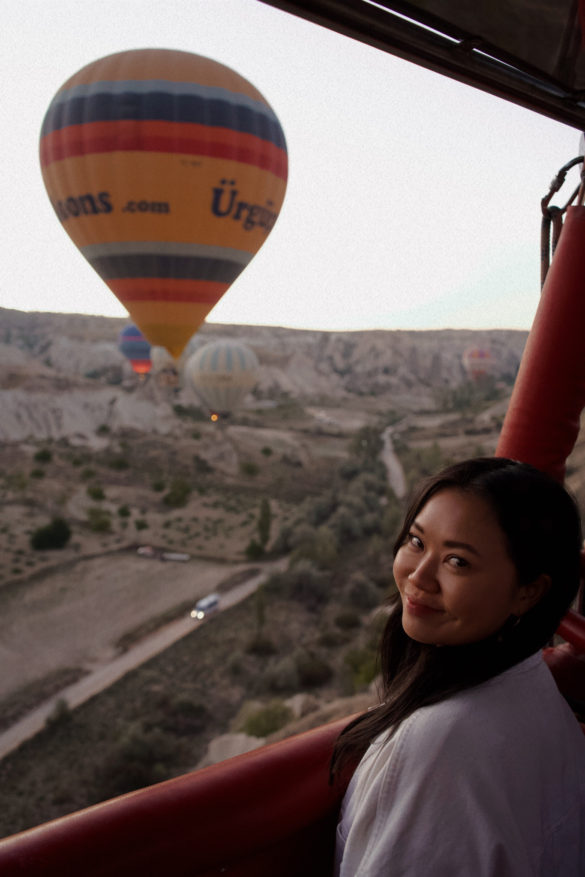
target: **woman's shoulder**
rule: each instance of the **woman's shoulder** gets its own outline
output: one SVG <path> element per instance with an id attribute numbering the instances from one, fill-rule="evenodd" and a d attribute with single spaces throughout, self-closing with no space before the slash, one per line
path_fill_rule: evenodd
<path id="1" fill-rule="evenodd" d="M 479 752 L 501 756 L 502 751 L 522 757 L 527 739 L 537 746 L 540 741 L 544 747 L 556 738 L 558 745 L 576 746 L 585 753 L 585 740 L 577 722 L 558 690 L 549 670 L 538 653 L 484 683 L 456 694 L 438 703 L 420 708 L 398 729 L 396 742 L 400 750 L 405 743 L 416 752 L 428 752 L 431 757 L 438 753 L 473 762 Z"/>

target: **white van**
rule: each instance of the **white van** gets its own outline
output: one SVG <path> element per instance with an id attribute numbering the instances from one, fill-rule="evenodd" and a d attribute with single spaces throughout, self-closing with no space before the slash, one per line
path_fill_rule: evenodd
<path id="1" fill-rule="evenodd" d="M 190 613 L 191 617 L 198 620 L 202 620 L 206 616 L 218 610 L 220 599 L 220 595 L 216 593 L 212 593 L 201 599 L 197 602 L 194 609 Z"/>

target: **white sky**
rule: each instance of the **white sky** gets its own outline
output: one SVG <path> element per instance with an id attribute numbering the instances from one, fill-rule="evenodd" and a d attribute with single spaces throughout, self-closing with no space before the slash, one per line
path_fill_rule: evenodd
<path id="1" fill-rule="evenodd" d="M 56 90 L 79 68 L 104 55 L 131 48 L 160 47 L 193 51 L 229 65 L 252 82 L 272 104 L 286 133 L 291 171 L 286 199 L 277 225 L 256 257 L 210 314 L 211 321 L 326 329 L 530 328 L 539 295 L 540 200 L 560 166 L 578 154 L 579 134 L 573 129 L 268 7 L 254 0 L 21 0 L 4 6 L 0 42 L 2 148 L 0 186 L 3 219 L 0 225 L 0 306 L 25 310 L 56 311 L 125 316 L 125 310 L 72 244 L 50 207 L 38 165 L 38 134 L 45 111 Z M 566 192 L 579 180 L 570 175 Z"/>

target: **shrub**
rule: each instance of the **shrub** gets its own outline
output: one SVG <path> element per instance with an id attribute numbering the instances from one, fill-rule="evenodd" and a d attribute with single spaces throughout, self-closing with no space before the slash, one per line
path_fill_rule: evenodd
<path id="1" fill-rule="evenodd" d="M 282 658 L 266 673 L 265 678 L 266 684 L 269 690 L 280 693 L 289 693 L 298 691 L 300 686 L 298 670 L 295 661 L 291 655 Z"/>
<path id="2" fill-rule="evenodd" d="M 30 477 L 33 478 L 40 479 L 44 477 L 45 477 L 45 470 L 41 468 L 33 468 L 30 473 Z"/>
<path id="3" fill-rule="evenodd" d="M 366 610 L 372 609 L 380 603 L 380 599 L 378 590 L 373 582 L 366 577 L 363 573 L 356 573 L 351 577 L 347 593 L 348 601 L 353 606 L 359 609 Z"/>
<path id="4" fill-rule="evenodd" d="M 101 424 L 96 430 L 96 434 L 99 435 L 106 435 L 110 433 L 110 427 L 106 424 Z"/>
<path id="5" fill-rule="evenodd" d="M 292 711 L 282 700 L 273 700 L 260 709 L 250 715 L 244 723 L 243 728 L 244 732 L 252 736 L 261 737 L 265 737 L 273 733 L 281 728 L 294 717 Z"/>
<path id="6" fill-rule="evenodd" d="M 259 632 L 257 632 L 250 641 L 246 649 L 247 653 L 262 657 L 267 657 L 276 654 L 278 650 L 274 643 L 270 638 Z"/>
<path id="7" fill-rule="evenodd" d="M 203 475 L 212 473 L 214 471 L 212 466 L 208 462 L 206 459 L 197 454 L 194 454 L 193 459 L 194 467 L 196 472 Z"/>
<path id="8" fill-rule="evenodd" d="M 87 495 L 92 499 L 98 501 L 102 500 L 106 497 L 103 488 L 99 485 L 88 485 L 86 491 Z"/>
<path id="9" fill-rule="evenodd" d="M 271 447 L 267 446 L 265 446 L 261 449 L 261 453 L 266 457 L 271 456 L 273 452 Z"/>
<path id="10" fill-rule="evenodd" d="M 87 467 L 82 470 L 80 474 L 82 479 L 87 480 L 88 480 L 94 477 L 96 473 L 94 469 L 90 467 Z"/>
<path id="11" fill-rule="evenodd" d="M 176 737 L 158 730 L 146 730 L 142 726 L 130 728 L 113 748 L 109 756 L 99 770 L 99 780 L 101 797 L 110 797 L 128 792 L 160 781 L 167 778 L 170 768 L 178 754 L 176 741 Z"/>
<path id="12" fill-rule="evenodd" d="M 345 655 L 344 660 L 350 671 L 354 692 L 366 687 L 373 681 L 377 674 L 378 668 L 376 651 L 370 647 L 363 647 L 365 648 L 352 649 Z"/>
<path id="13" fill-rule="evenodd" d="M 151 486 L 154 491 L 158 492 L 162 492 L 166 487 L 166 482 L 163 480 L 165 479 L 157 478 L 151 482 Z"/>
<path id="14" fill-rule="evenodd" d="M 130 463 L 126 457 L 122 456 L 116 456 L 111 458 L 107 461 L 107 465 L 112 469 L 118 471 L 122 471 L 130 468 Z"/>
<path id="15" fill-rule="evenodd" d="M 331 679 L 333 672 L 329 664 L 323 659 L 311 652 L 305 652 L 297 655 L 295 660 L 300 683 L 304 687 L 316 687 L 322 685 Z"/>
<path id="16" fill-rule="evenodd" d="M 245 553 L 248 559 L 253 560 L 257 560 L 264 555 L 264 548 L 256 540 L 252 538 L 245 549 Z"/>
<path id="17" fill-rule="evenodd" d="M 109 513 L 101 508 L 94 507 L 89 509 L 88 510 L 88 524 L 90 529 L 94 532 L 111 532 L 111 517 Z"/>
<path id="18" fill-rule="evenodd" d="M 188 502 L 191 492 L 191 487 L 185 480 L 178 478 L 173 480 L 168 491 L 163 498 L 163 501 L 167 506 L 175 508 L 184 507 Z"/>
<path id="19" fill-rule="evenodd" d="M 342 610 L 334 619 L 336 626 L 343 630 L 349 630 L 357 628 L 362 624 L 359 615 L 353 610 Z"/>
<path id="20" fill-rule="evenodd" d="M 30 541 L 31 547 L 36 550 L 59 549 L 63 548 L 69 540 L 71 535 L 71 530 L 67 522 L 63 518 L 55 517 L 49 524 L 34 531 L 31 536 Z"/>
<path id="21" fill-rule="evenodd" d="M 265 586 L 267 591 L 279 592 L 286 598 L 298 601 L 312 611 L 316 611 L 329 597 L 329 576 L 325 573 L 317 570 L 313 564 L 306 560 L 302 560 L 284 572 L 270 577 Z"/>
<path id="22" fill-rule="evenodd" d="M 37 451 L 34 455 L 34 460 L 39 463 L 46 463 L 51 462 L 52 458 L 52 452 L 47 448 L 42 448 Z"/>
<path id="23" fill-rule="evenodd" d="M 149 527 L 147 519 L 141 518 L 137 518 L 139 519 L 135 519 L 134 524 L 137 531 L 140 531 L 145 529 Z"/>
<path id="24" fill-rule="evenodd" d="M 242 461 L 240 464 L 240 472 L 245 475 L 250 477 L 255 476 L 259 473 L 259 466 L 255 462 L 249 461 Z"/>
<path id="25" fill-rule="evenodd" d="M 131 513 L 129 506 L 126 503 L 118 508 L 118 512 L 119 517 L 123 518 L 127 518 L 130 517 Z"/>

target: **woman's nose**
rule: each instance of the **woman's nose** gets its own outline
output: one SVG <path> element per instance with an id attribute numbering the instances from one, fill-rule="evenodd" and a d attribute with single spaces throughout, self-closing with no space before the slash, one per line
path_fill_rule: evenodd
<path id="1" fill-rule="evenodd" d="M 421 590 L 428 591 L 439 590 L 439 585 L 436 574 L 436 565 L 431 557 L 427 555 L 419 561 L 411 572 L 409 573 L 408 578 L 415 586 Z"/>

